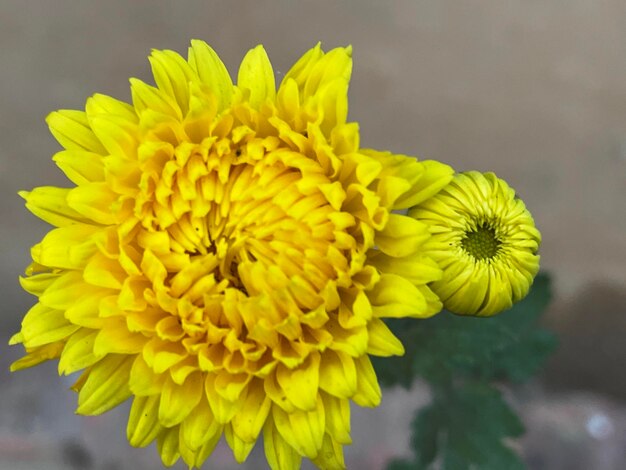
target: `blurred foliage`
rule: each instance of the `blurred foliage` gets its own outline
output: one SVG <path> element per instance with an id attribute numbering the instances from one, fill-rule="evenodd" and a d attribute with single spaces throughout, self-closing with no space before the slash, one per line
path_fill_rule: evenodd
<path id="1" fill-rule="evenodd" d="M 400 385 L 408 389 L 417 377 L 429 382 L 433 397 L 431 403 L 418 411 L 413 421 L 411 444 L 414 455 L 413 460 L 396 460 L 389 465 L 389 470 L 428 469 L 437 461 L 437 467 L 445 470 L 482 469 L 524 469 L 522 461 L 506 444 L 506 439 L 520 436 L 524 430 L 519 418 L 510 408 L 494 384 L 504 382 L 521 383 L 534 375 L 555 347 L 556 341 L 553 334 L 541 328 L 538 323 L 550 300 L 550 283 L 547 275 L 541 273 L 536 279 L 528 296 L 509 310 L 493 317 L 483 318 L 457 316 L 445 311 L 427 320 L 404 319 L 389 322 L 389 326 L 405 345 L 406 355 L 400 358 L 376 358 L 375 365 L 380 382 L 385 386 Z"/>

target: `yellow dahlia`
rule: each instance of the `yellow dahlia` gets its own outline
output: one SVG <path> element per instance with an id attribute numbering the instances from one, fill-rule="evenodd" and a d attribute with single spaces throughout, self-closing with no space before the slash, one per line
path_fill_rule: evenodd
<path id="1" fill-rule="evenodd" d="M 11 366 L 16 370 L 58 357 L 60 374 L 83 371 L 73 388 L 78 394 L 78 414 L 99 414 L 132 397 L 127 433 L 132 446 L 146 446 L 156 439 L 163 462 L 170 466 L 181 457 L 190 466 L 201 466 L 223 434 L 238 461 L 244 461 L 262 432 L 268 464 L 274 469 L 296 469 L 304 455 L 324 469 L 344 468 L 342 445 L 351 443 L 349 399 L 361 406 L 377 406 L 382 396 L 368 355 L 385 356 L 403 354 L 403 346 L 380 319 L 387 317 L 427 317 L 439 311 L 442 305 L 427 285 L 441 276 L 441 270 L 421 249 L 429 237 L 428 225 L 396 212 L 424 202 L 449 182 L 453 171 L 444 164 L 360 148 L 358 125 L 347 121 L 347 94 L 352 65 L 350 48 L 337 48 L 325 54 L 318 45 L 306 53 L 287 73 L 276 91 L 273 71 L 264 49 L 258 45 L 243 58 L 235 86 L 221 60 L 205 42 L 192 41 L 187 60 L 173 51 L 154 51 L 150 58 L 156 87 L 131 78 L 132 106 L 101 94 L 88 99 L 84 111 L 60 110 L 47 118 L 52 133 L 64 148 L 53 159 L 75 185 L 71 188 L 41 187 L 21 194 L 31 212 L 55 227 L 32 250 L 33 262 L 21 280 L 23 288 L 39 298 L 11 342 L 24 344 L 27 354 Z"/>
<path id="2" fill-rule="evenodd" d="M 455 313 L 468 315 L 489 316 L 503 311 L 526 296 L 539 268 L 539 257 L 538 253 L 541 237 L 528 210 L 522 200 L 516 197 L 513 189 L 503 180 L 490 173 L 471 172 L 456 174 L 451 182 L 435 196 L 410 209 L 409 215 L 429 226 L 433 237 L 422 248 L 443 270 L 443 277 L 429 285 L 443 302 L 445 308 Z"/>

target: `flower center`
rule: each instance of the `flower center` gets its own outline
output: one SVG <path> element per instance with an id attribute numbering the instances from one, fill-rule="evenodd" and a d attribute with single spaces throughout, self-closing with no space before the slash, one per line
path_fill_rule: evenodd
<path id="1" fill-rule="evenodd" d="M 465 237 L 461 242 L 461 247 L 471 256 L 478 260 L 491 259 L 497 254 L 501 245 L 501 241 L 497 237 L 494 229 L 483 225 L 471 231 L 466 232 Z"/>

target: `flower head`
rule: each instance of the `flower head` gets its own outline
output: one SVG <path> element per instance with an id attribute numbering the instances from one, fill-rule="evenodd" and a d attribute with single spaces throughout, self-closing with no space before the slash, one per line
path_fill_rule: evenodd
<path id="1" fill-rule="evenodd" d="M 539 257 L 538 252 L 541 236 L 523 202 L 507 184 L 492 173 L 471 172 L 456 174 L 451 182 L 435 196 L 411 209 L 409 215 L 429 225 L 432 236 L 424 248 L 425 252 L 436 261 L 443 270 L 443 277 L 431 284 L 431 288 L 442 300 L 446 309 L 459 314 L 487 316 L 501 312 L 520 300 L 527 294 L 539 267 Z"/>
<path id="2" fill-rule="evenodd" d="M 381 393 L 368 355 L 401 355 L 404 348 L 380 319 L 386 317 L 427 317 L 439 311 L 442 305 L 427 285 L 441 276 L 441 270 L 421 249 L 430 236 L 427 225 L 395 211 L 423 203 L 451 180 L 453 171 L 444 164 L 360 148 L 358 125 L 347 122 L 347 93 L 352 64 L 350 47 L 324 53 L 318 45 L 306 53 L 287 74 L 276 91 L 273 70 L 262 46 L 253 49 L 243 58 L 235 85 L 215 52 L 204 42 L 192 41 L 187 60 L 172 51 L 154 51 L 150 58 L 156 87 L 131 79 L 132 105 L 98 94 L 88 99 L 85 111 L 54 111 L 46 120 L 63 149 L 53 159 L 76 186 L 69 188 L 41 187 L 22 194 L 30 211 L 55 227 L 32 250 L 33 262 L 22 281 L 23 288 L 38 297 L 11 343 L 22 343 L 28 354 L 11 366 L 15 370 L 59 357 L 59 373 L 83 372 L 73 389 L 78 393 L 78 413 L 91 415 L 101 413 L 132 397 L 127 433 L 131 445 L 144 447 L 156 439 L 163 463 L 171 465 L 181 456 L 189 466 L 201 466 L 223 434 L 238 461 L 245 460 L 262 431 L 267 459 L 272 469 L 298 468 L 303 455 L 323 468 L 343 468 L 342 445 L 350 443 L 349 399 L 362 406 L 377 406 Z"/>

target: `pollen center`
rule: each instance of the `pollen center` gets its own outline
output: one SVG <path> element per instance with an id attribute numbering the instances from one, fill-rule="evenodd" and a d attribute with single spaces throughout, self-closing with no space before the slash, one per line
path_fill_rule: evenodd
<path id="1" fill-rule="evenodd" d="M 497 237 L 494 229 L 486 226 L 479 226 L 477 229 L 466 232 L 465 238 L 462 239 L 461 246 L 468 254 L 478 260 L 491 259 L 497 254 L 501 245 L 501 241 Z"/>

